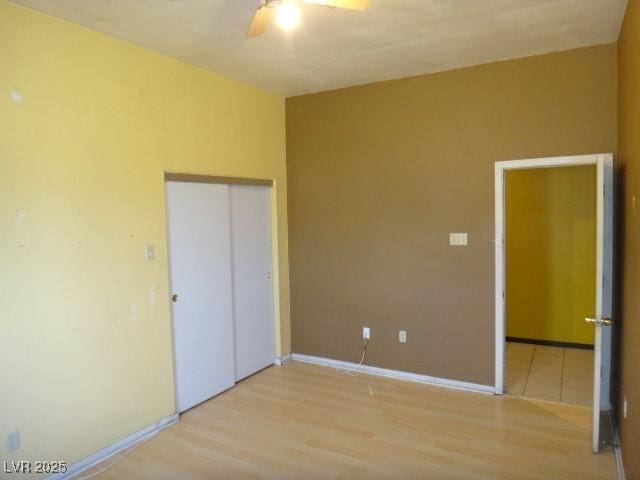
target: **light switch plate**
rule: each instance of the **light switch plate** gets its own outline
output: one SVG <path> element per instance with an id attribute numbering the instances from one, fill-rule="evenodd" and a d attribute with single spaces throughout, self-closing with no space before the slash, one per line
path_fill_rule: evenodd
<path id="1" fill-rule="evenodd" d="M 468 244 L 468 234 L 466 233 L 450 233 L 449 244 L 451 246 L 467 246 Z"/>
<path id="2" fill-rule="evenodd" d="M 407 341 L 407 332 L 404 330 L 399 330 L 399 332 L 398 341 L 401 343 L 406 343 Z"/>
<path id="3" fill-rule="evenodd" d="M 145 248 L 145 260 L 147 261 L 151 261 L 155 259 L 155 253 L 154 246 L 152 245 L 147 245 Z"/>

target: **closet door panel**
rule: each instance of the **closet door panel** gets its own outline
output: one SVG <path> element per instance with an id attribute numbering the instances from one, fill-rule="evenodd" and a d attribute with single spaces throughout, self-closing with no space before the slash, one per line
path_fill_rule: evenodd
<path id="1" fill-rule="evenodd" d="M 270 188 L 261 186 L 231 185 L 231 220 L 234 317 L 235 327 L 236 379 L 240 380 L 272 364 L 275 356 L 274 308 L 273 301 L 272 260 Z"/>
<path id="2" fill-rule="evenodd" d="M 235 382 L 232 295 L 231 248 L 229 187 L 225 185 L 179 182 L 166 182 L 170 276 L 173 297 L 172 308 L 177 409 L 181 412 L 233 386 Z"/>

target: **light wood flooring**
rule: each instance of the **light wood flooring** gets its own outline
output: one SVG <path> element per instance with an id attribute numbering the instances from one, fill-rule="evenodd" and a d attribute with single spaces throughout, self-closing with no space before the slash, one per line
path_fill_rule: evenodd
<path id="1" fill-rule="evenodd" d="M 594 354 L 593 350 L 576 349 L 508 342 L 506 352 L 505 388 L 508 394 L 583 406 L 591 408 L 593 396 L 593 376 Z"/>
<path id="2" fill-rule="evenodd" d="M 95 477 L 102 480 L 143 479 L 511 479 L 551 479 L 564 480 L 615 479 L 615 462 L 611 448 L 595 456 L 590 450 L 590 409 L 512 397 L 474 393 L 361 374 L 354 376 L 331 368 L 292 362 L 282 367 L 271 367 L 240 383 L 234 388 L 182 415 L 180 422 L 138 447 L 106 463 L 115 465 Z"/>

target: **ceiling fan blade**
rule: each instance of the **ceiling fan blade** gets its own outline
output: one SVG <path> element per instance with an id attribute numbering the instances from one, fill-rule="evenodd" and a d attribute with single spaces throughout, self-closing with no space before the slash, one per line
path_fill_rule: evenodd
<path id="1" fill-rule="evenodd" d="M 253 18 L 249 28 L 246 35 L 248 37 L 256 37 L 262 35 L 266 30 L 272 18 L 273 14 L 273 9 L 265 5 L 261 5 L 257 10 Z"/>
<path id="2" fill-rule="evenodd" d="M 371 0 L 303 0 L 307 3 L 326 6 L 329 7 L 341 8 L 361 11 L 367 9 Z"/>

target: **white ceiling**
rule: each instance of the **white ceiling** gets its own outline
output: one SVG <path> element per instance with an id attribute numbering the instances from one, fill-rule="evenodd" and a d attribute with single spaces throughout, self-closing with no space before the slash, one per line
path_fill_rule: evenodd
<path id="1" fill-rule="evenodd" d="M 110 35 L 186 61 L 279 94 L 290 96 L 486 63 L 494 61 L 617 41 L 627 0 L 372 0 L 369 10 L 362 12 L 334 9 L 313 5 L 302 5 L 303 22 L 297 30 L 286 34 L 273 24 L 263 37 L 247 40 L 245 33 L 259 0 L 12 0 L 18 3 Z"/>

